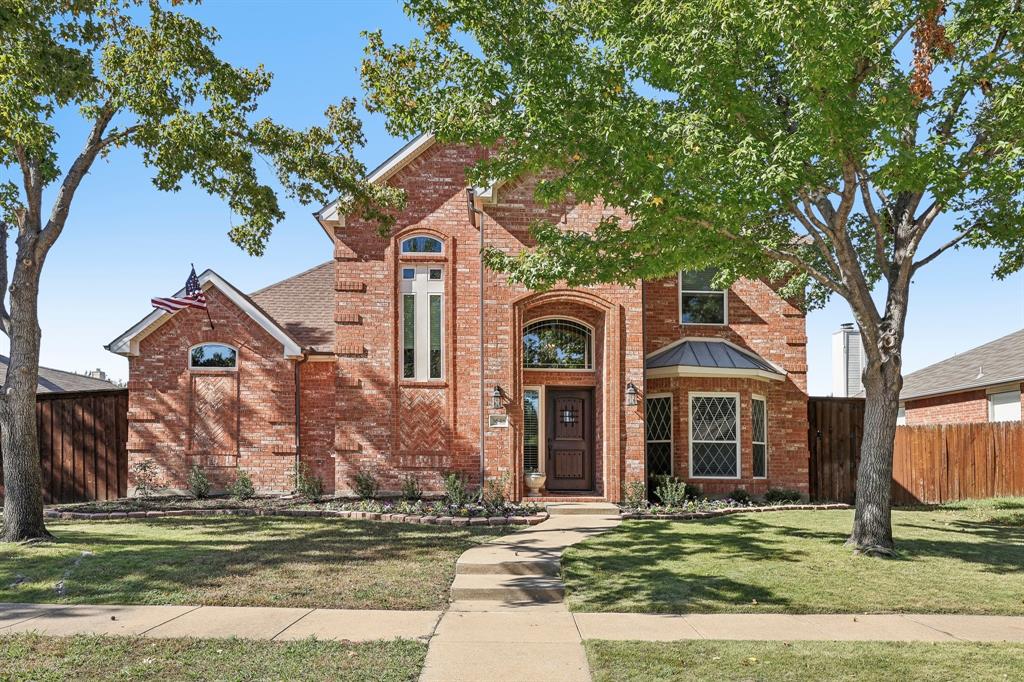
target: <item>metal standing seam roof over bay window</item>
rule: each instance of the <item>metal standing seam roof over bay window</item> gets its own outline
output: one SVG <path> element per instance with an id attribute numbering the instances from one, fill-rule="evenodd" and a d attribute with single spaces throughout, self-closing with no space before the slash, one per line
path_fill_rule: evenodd
<path id="1" fill-rule="evenodd" d="M 648 379 L 678 376 L 713 376 L 747 378 L 775 381 L 785 380 L 785 371 L 751 351 L 740 347 L 726 340 L 709 338 L 686 338 L 669 345 L 647 356 L 645 365 Z"/>

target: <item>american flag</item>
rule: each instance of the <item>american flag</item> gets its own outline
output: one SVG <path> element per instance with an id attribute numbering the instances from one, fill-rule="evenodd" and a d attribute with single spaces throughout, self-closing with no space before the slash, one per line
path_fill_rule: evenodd
<path id="1" fill-rule="evenodd" d="M 183 296 L 159 298 L 150 299 L 152 306 L 173 313 L 183 308 L 188 307 L 207 309 L 207 299 L 202 289 L 194 267 L 194 265 L 185 285 L 185 291 Z"/>

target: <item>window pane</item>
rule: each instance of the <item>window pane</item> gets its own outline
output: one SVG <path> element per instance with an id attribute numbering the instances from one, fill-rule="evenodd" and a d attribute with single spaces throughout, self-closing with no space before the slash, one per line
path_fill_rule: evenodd
<path id="1" fill-rule="evenodd" d="M 410 280 L 414 279 L 415 273 L 415 268 L 403 268 L 402 273 L 402 278 L 406 280 Z"/>
<path id="2" fill-rule="evenodd" d="M 681 322 L 692 324 L 725 324 L 725 293 L 699 294 L 681 293 Z"/>
<path id="3" fill-rule="evenodd" d="M 765 443 L 765 404 L 763 400 L 757 399 L 752 399 L 752 424 L 753 432 L 752 439 L 754 442 Z"/>
<path id="4" fill-rule="evenodd" d="M 720 289 L 716 289 L 712 287 L 711 283 L 718 271 L 714 267 L 700 271 L 682 272 L 680 280 L 681 284 L 680 288 L 684 291 L 723 291 Z"/>
<path id="5" fill-rule="evenodd" d="M 431 295 L 429 299 L 430 339 L 430 378 L 435 379 L 441 378 L 442 350 L 441 295 Z"/>
<path id="6" fill-rule="evenodd" d="M 415 378 L 415 295 L 409 294 L 404 294 L 403 299 L 403 378 Z"/>
<path id="7" fill-rule="evenodd" d="M 237 360 L 236 351 L 228 346 L 217 344 L 205 344 L 191 349 L 190 362 L 190 366 L 194 368 L 235 368 Z"/>
<path id="8" fill-rule="evenodd" d="M 537 471 L 539 467 L 539 423 L 540 401 L 539 391 L 527 389 L 524 393 L 524 431 L 523 462 L 525 471 Z"/>
<path id="9" fill-rule="evenodd" d="M 583 369 L 592 369 L 591 354 L 591 331 L 586 327 L 573 321 L 552 319 L 529 324 L 524 328 L 523 339 L 523 366 L 527 368 Z"/>
<path id="10" fill-rule="evenodd" d="M 671 397 L 662 397 L 648 398 L 646 402 L 647 407 L 646 420 L 646 440 L 651 441 L 671 441 Z"/>
<path id="11" fill-rule="evenodd" d="M 693 476 L 716 477 L 736 477 L 736 454 L 735 443 L 693 443 Z"/>
<path id="12" fill-rule="evenodd" d="M 757 478 L 762 478 L 766 477 L 766 466 L 765 445 L 762 443 L 755 443 L 753 446 L 753 476 Z"/>
<path id="13" fill-rule="evenodd" d="M 1016 390 L 993 394 L 989 395 L 990 415 L 990 421 L 1021 421 L 1021 391 Z"/>
<path id="14" fill-rule="evenodd" d="M 667 476 L 672 474 L 672 445 L 668 442 L 649 442 L 647 445 L 647 466 L 648 478 L 652 479 L 657 476 Z"/>
<path id="15" fill-rule="evenodd" d="M 405 239 L 402 244 L 402 253 L 442 253 L 442 245 L 440 241 L 431 237 L 421 236 Z"/>
<path id="16" fill-rule="evenodd" d="M 438 268 L 439 269 L 429 269 L 429 280 L 442 280 L 442 270 Z"/>

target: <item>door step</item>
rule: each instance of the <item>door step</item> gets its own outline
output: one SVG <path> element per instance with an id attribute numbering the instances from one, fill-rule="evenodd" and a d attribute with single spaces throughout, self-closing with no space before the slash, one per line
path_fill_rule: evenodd
<path id="1" fill-rule="evenodd" d="M 558 576 L 560 572 L 559 560 L 527 558 L 489 562 L 470 559 L 464 562 L 460 557 L 456 564 L 456 575 L 474 575 L 539 576 Z"/>
<path id="2" fill-rule="evenodd" d="M 619 516 L 619 507 L 615 504 L 600 502 L 587 502 L 585 503 L 551 503 L 546 505 L 546 509 L 551 516 L 568 515 L 601 515 L 606 516 L 610 515 Z"/>
<path id="3" fill-rule="evenodd" d="M 564 585 L 557 577 L 532 575 L 524 576 L 516 576 L 505 574 L 464 574 L 457 574 L 451 588 L 451 600 L 456 601 L 474 600 L 479 601 L 498 601 L 508 603 L 524 602 L 545 603 L 562 602 L 564 597 Z"/>

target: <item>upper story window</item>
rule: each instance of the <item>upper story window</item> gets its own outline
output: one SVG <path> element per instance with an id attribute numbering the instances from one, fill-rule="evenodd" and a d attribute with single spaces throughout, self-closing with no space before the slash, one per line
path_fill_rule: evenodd
<path id="1" fill-rule="evenodd" d="M 681 271 L 679 277 L 680 301 L 680 324 L 712 324 L 723 325 L 727 323 L 727 290 L 713 288 L 711 284 L 717 274 L 717 269 L 712 268 L 700 271 Z"/>
<path id="2" fill-rule="evenodd" d="M 592 334 L 589 328 L 575 321 L 563 319 L 545 319 L 526 324 L 523 333 L 523 368 L 588 370 L 593 369 L 592 356 Z"/>
<path id="3" fill-rule="evenodd" d="M 237 369 L 237 350 L 227 345 L 212 343 L 194 346 L 190 351 L 189 364 L 190 369 Z"/>
<path id="4" fill-rule="evenodd" d="M 444 294 L 443 267 L 430 265 L 420 265 L 401 268 L 400 294 L 402 378 L 412 380 L 437 380 L 443 378 L 444 362 L 443 298 Z"/>
<path id="5" fill-rule="evenodd" d="M 401 252 L 404 254 L 441 254 L 443 251 L 443 246 L 441 241 L 435 238 L 427 236 L 415 236 L 404 239 L 401 243 Z"/>

